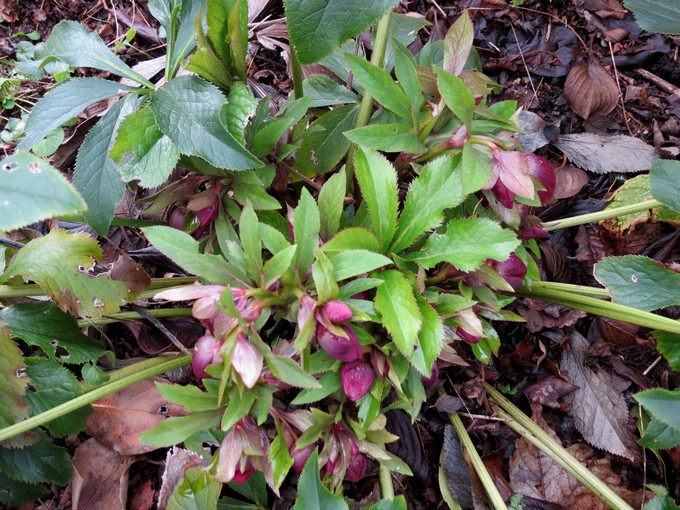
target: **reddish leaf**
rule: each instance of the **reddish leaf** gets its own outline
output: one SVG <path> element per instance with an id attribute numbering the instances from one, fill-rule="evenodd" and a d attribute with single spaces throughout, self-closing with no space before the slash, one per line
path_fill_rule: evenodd
<path id="1" fill-rule="evenodd" d="M 569 198 L 578 194 L 581 190 L 589 181 L 588 175 L 581 169 L 571 166 L 567 166 L 557 171 L 556 175 L 557 179 L 555 190 L 555 198 L 560 199 Z"/>

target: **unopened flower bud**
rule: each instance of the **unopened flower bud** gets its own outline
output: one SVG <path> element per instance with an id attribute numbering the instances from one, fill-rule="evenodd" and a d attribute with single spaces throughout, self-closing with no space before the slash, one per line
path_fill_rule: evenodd
<path id="1" fill-rule="evenodd" d="M 370 361 L 373 367 L 377 374 L 381 377 L 385 376 L 389 370 L 389 364 L 386 357 L 382 352 L 377 349 L 372 349 L 370 355 Z"/>
<path id="2" fill-rule="evenodd" d="M 343 323 L 349 321 L 352 317 L 353 313 L 349 306 L 345 303 L 337 300 L 329 301 L 323 305 L 323 312 L 329 321 L 333 323 Z"/>
<path id="3" fill-rule="evenodd" d="M 527 273 L 527 267 L 517 255 L 513 253 L 507 260 L 500 262 L 495 260 L 492 266 L 499 274 L 502 277 L 513 287 L 517 287 L 521 285 Z"/>
<path id="4" fill-rule="evenodd" d="M 342 327 L 349 338 L 345 338 L 334 334 L 323 326 L 318 324 L 317 331 L 317 340 L 320 346 L 326 353 L 335 358 L 346 362 L 350 362 L 361 358 L 363 354 L 361 346 L 357 336 L 353 329 L 348 324 Z"/>
<path id="5" fill-rule="evenodd" d="M 351 401 L 357 401 L 369 391 L 375 379 L 375 372 L 370 364 L 362 360 L 357 360 L 343 365 L 340 371 L 342 386 L 345 394 Z"/>
<path id="6" fill-rule="evenodd" d="M 529 167 L 529 174 L 537 180 L 546 190 L 538 190 L 537 194 L 542 205 L 544 205 L 552 201 L 556 186 L 556 175 L 555 171 L 548 161 L 543 157 L 531 154 L 527 154 L 527 159 Z"/>
<path id="7" fill-rule="evenodd" d="M 292 468 L 297 474 L 301 473 L 306 463 L 310 456 L 313 452 L 316 446 L 315 444 L 311 444 L 304 447 L 305 448 L 298 449 L 294 446 L 290 452 L 293 459 L 293 463 Z"/>
<path id="8" fill-rule="evenodd" d="M 547 237 L 549 233 L 538 225 L 536 225 L 532 227 L 526 227 L 522 226 L 520 229 L 520 234 L 523 239 L 528 240 L 538 238 Z"/>
<path id="9" fill-rule="evenodd" d="M 439 376 L 439 369 L 438 365 L 435 360 L 431 368 L 431 373 L 430 377 L 421 376 L 421 380 L 424 386 L 429 386 L 436 382 Z"/>
<path id="10" fill-rule="evenodd" d="M 249 388 L 253 388 L 260 376 L 263 366 L 263 356 L 242 333 L 238 333 L 235 347 L 233 352 L 231 361 L 234 369 L 241 377 L 245 385 Z"/>
<path id="11" fill-rule="evenodd" d="M 508 209 L 512 209 L 513 205 L 514 205 L 515 193 L 511 192 L 500 180 L 497 180 L 492 189 L 492 192 L 496 198 L 502 206 Z"/>
<path id="12" fill-rule="evenodd" d="M 256 303 L 246 307 L 240 312 L 243 320 L 247 323 L 252 323 L 256 321 L 260 317 L 262 309 L 261 305 Z"/>
<path id="13" fill-rule="evenodd" d="M 350 482 L 355 483 L 361 480 L 365 474 L 368 466 L 368 460 L 365 455 L 358 451 L 355 445 L 352 445 L 351 453 L 346 473 L 345 474 L 345 479 Z"/>
<path id="14" fill-rule="evenodd" d="M 300 304 L 298 312 L 298 327 L 302 329 L 311 315 L 313 314 L 317 304 L 315 300 L 310 297 L 304 294 L 300 299 Z"/>
<path id="15" fill-rule="evenodd" d="M 205 371 L 205 369 L 208 365 L 221 363 L 221 352 L 222 342 L 218 342 L 212 335 L 205 335 L 197 340 L 194 348 L 195 350 L 192 356 L 192 368 L 195 375 L 200 378 L 208 377 L 208 375 Z"/>
<path id="16" fill-rule="evenodd" d="M 473 344 L 477 343 L 480 341 L 481 337 L 472 335 L 462 328 L 458 327 L 460 328 L 457 328 L 456 333 L 457 334 L 465 341 Z"/>

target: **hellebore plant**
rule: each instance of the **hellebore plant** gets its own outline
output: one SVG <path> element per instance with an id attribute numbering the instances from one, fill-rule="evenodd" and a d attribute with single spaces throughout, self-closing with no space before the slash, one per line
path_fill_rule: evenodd
<path id="1" fill-rule="evenodd" d="M 187 415 L 168 418 L 140 437 L 151 446 L 208 444 L 216 450 L 199 469 L 210 484 L 244 483 L 258 471 L 276 496 L 291 471 L 300 475 L 300 501 L 313 486 L 335 500 L 343 495 L 344 481 L 354 484 L 378 467 L 384 498 L 395 497 L 389 473 L 411 474 L 410 467 L 386 447 L 399 438 L 386 430 L 388 409 L 403 409 L 416 421 L 427 391 L 459 351 L 488 364 L 501 346 L 492 321 L 518 318 L 504 308 L 519 295 L 537 296 L 616 318 L 629 314 L 629 321 L 677 332 L 674 321 L 619 305 L 540 286 L 534 239 L 553 227 L 540 223 L 531 210 L 552 202 L 556 183 L 554 170 L 544 158 L 523 151 L 516 143 L 516 102 L 489 103 L 490 93 L 498 87 L 468 63 L 474 30 L 467 14 L 461 16 L 445 39 L 413 55 L 408 49 L 416 34 L 395 28 L 406 17 L 389 12 L 394 2 L 381 2 L 377 13 L 359 11 L 348 32 L 355 38 L 378 18 L 370 61 L 349 53 L 356 43 L 350 40 L 321 64 L 349 84 L 347 88 L 321 74 L 302 80 L 301 65 L 324 59 L 345 41 L 320 41 L 311 47 L 301 33 L 305 1 L 286 1 L 295 92 L 272 117 L 268 98 L 255 98 L 246 86 L 247 2 L 148 1 L 169 39 L 164 85 L 157 87 L 110 53 L 96 35 L 69 21 L 57 26 L 38 57 L 97 67 L 137 82 L 133 87 L 93 78 L 73 79 L 59 85 L 36 104 L 19 149 L 27 150 L 91 103 L 122 94 L 86 137 L 79 154 L 74 183 L 89 205 L 85 218 L 100 235 L 106 235 L 117 199 L 105 203 L 89 185 L 93 172 L 105 172 L 114 182 L 135 180 L 145 187 L 159 186 L 179 164 L 188 174 L 151 196 L 150 215 L 165 211 L 169 224 L 143 227 L 147 241 L 197 280 L 163 279 L 139 284 L 139 265 L 122 263 L 126 270 L 95 277 L 84 269 L 102 254 L 96 242 L 85 235 L 56 231 L 28 243 L 9 261 L 0 283 L 18 276 L 35 281 L 55 303 L 16 303 L 0 311 L 10 330 L 0 327 L 0 340 L 13 349 L 11 374 L 27 366 L 8 333 L 22 337 L 21 321 L 46 314 L 72 325 L 70 335 L 81 335 L 71 313 L 87 318 L 82 326 L 138 317 L 137 312 L 118 312 L 122 303 L 153 296 L 155 304 L 191 302 L 191 309 L 148 309 L 147 316 L 192 315 L 202 326 L 189 357 L 152 360 L 144 369 L 101 375 L 93 363 L 106 352 L 98 344 L 80 351 L 76 362 L 88 366 L 88 393 L 77 392 L 48 412 L 49 421 L 145 378 L 191 363 L 195 385 L 157 384 L 166 399 L 185 408 Z M 11 230 L 45 217 L 83 210 L 86 205 L 69 183 L 58 181 L 63 200 L 1 227 Z M 30 418 L 20 398 L 28 389 L 17 386 L 12 403 L 17 423 L 0 430 L 0 442 L 29 440 L 19 435 L 44 422 L 41 414 Z M 4 176 L 58 175 L 55 169 L 25 152 L 3 160 Z M 80 36 L 100 59 L 75 60 L 58 50 Z M 40 119 L 66 96 L 76 103 L 64 119 Z M 69 373 L 53 346 L 41 345 L 60 373 Z M 176 502 L 193 499 L 193 489 L 173 493 Z M 75 434 L 84 428 L 84 417 L 68 431 Z M 6 297 L 30 295 L 8 288 Z M 181 65 L 192 74 L 177 77 Z M 217 495 L 208 504 L 216 509 Z"/>

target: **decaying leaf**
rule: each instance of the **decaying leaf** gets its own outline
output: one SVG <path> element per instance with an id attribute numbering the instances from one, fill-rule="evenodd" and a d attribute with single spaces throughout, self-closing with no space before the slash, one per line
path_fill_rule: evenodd
<path id="1" fill-rule="evenodd" d="M 105 447 L 94 438 L 90 438 L 79 446 L 76 450 L 73 458 L 72 501 L 74 510 L 122 510 L 126 508 L 128 485 L 128 469 L 137 459 L 132 456 L 122 455 Z"/>
<path id="2" fill-rule="evenodd" d="M 574 164 L 586 170 L 597 173 L 622 172 L 634 172 L 648 170 L 651 166 L 655 156 L 653 147 L 636 138 L 622 135 L 610 136 L 587 133 L 561 135 L 554 143 Z"/>
<path id="3" fill-rule="evenodd" d="M 520 110 L 517 115 L 517 121 L 518 125 L 524 133 L 519 135 L 519 142 L 524 151 L 532 152 L 556 140 L 559 135 L 559 123 L 548 123 L 535 113 L 525 110 Z"/>
<path id="4" fill-rule="evenodd" d="M 110 280 L 120 281 L 126 284 L 129 293 L 137 295 L 145 291 L 151 283 L 151 279 L 144 270 L 141 265 L 132 260 L 127 254 L 123 253 L 119 257 L 113 264 L 109 273 Z"/>
<path id="5" fill-rule="evenodd" d="M 114 394 L 94 402 L 95 413 L 88 418 L 86 431 L 101 443 L 114 451 L 123 455 L 134 455 L 148 452 L 159 448 L 142 443 L 139 438 L 140 434 L 154 427 L 166 418 L 172 416 L 182 416 L 186 414 L 182 407 L 168 402 L 156 387 L 153 380 L 145 380 Z M 163 379 L 157 378 L 156 381 L 168 383 Z"/>
<path id="6" fill-rule="evenodd" d="M 635 437 L 626 427 L 628 423 L 628 408 L 624 397 L 613 389 L 610 375 L 602 370 L 595 372 L 584 364 L 588 345 L 587 340 L 576 331 L 572 331 L 570 337 L 571 351 L 564 350 L 560 369 L 571 378 L 571 383 L 580 388 L 564 399 L 571 403 L 570 415 L 574 418 L 575 426 L 585 440 L 596 447 L 617 455 L 633 460 L 637 459 L 639 455 L 635 447 Z"/>
<path id="7" fill-rule="evenodd" d="M 168 500 L 178 484 L 182 479 L 187 469 L 191 467 L 198 466 L 203 464 L 203 459 L 195 453 L 175 446 L 168 450 L 166 458 L 165 467 L 162 478 L 162 482 L 158 504 L 158 508 L 166 508 Z"/>
<path id="8" fill-rule="evenodd" d="M 471 490 L 471 481 L 470 470 L 464 458 L 461 446 L 453 427 L 449 425 L 445 430 L 444 443 L 441 455 L 441 466 L 445 476 L 445 480 L 449 490 L 463 510 L 473 509 L 473 498 Z"/>
<path id="9" fill-rule="evenodd" d="M 566 166 L 556 172 L 556 183 L 554 197 L 557 199 L 569 198 L 578 194 L 581 190 L 589 181 L 588 175 L 581 169 L 571 166 Z"/>
<path id="10" fill-rule="evenodd" d="M 586 119 L 592 115 L 605 115 L 609 113 L 615 108 L 618 101 L 618 88 L 615 80 L 602 66 L 595 57 L 591 56 L 587 62 L 580 62 L 572 67 L 567 77 L 564 88 L 564 94 L 571 108 L 576 114 Z"/>

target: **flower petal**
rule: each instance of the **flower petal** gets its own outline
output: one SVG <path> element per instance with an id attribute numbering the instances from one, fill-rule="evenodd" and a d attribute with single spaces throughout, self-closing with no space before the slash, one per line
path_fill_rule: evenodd
<path id="1" fill-rule="evenodd" d="M 234 369 L 241 377 L 245 385 L 249 388 L 254 387 L 258 380 L 262 371 L 263 365 L 263 356 L 242 333 L 238 333 L 236 344 L 232 356 L 232 365 Z"/>

